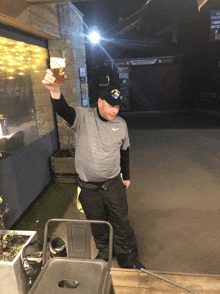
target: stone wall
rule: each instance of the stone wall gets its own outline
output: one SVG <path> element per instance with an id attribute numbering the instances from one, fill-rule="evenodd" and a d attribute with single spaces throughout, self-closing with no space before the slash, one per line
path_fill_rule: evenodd
<path id="1" fill-rule="evenodd" d="M 69 39 L 72 43 L 72 48 L 74 55 L 74 59 L 68 61 L 71 63 L 74 63 L 75 67 L 76 81 L 75 88 L 76 86 L 76 92 L 78 96 L 78 100 L 80 107 L 82 104 L 82 100 L 80 80 L 79 72 L 81 67 L 85 70 L 86 78 L 85 78 L 87 98 L 87 105 L 89 104 L 88 99 L 87 71 L 86 62 L 85 40 L 84 39 L 83 15 L 74 5 L 69 2 L 65 3 L 57 4 L 59 19 L 60 38 L 63 40 Z M 68 64 L 67 66 L 70 67 L 74 65 Z"/>
<path id="2" fill-rule="evenodd" d="M 76 76 L 74 59 L 75 59 L 71 41 L 69 38 L 64 40 L 49 40 L 49 51 L 50 57 L 62 57 L 65 53 L 66 62 L 66 66 L 65 73 L 67 77 L 64 83 L 61 87 L 61 90 L 67 102 L 71 107 L 75 107 L 79 106 L 77 89 L 76 88 Z M 65 121 L 57 115 L 58 134 L 59 134 L 60 149 L 67 149 L 75 147 L 75 136 L 74 131 L 68 128 Z"/>
<path id="3" fill-rule="evenodd" d="M 57 12 L 56 5 L 54 4 L 43 4 L 41 5 L 32 5 L 30 6 L 17 17 L 17 19 L 27 24 L 32 27 L 36 28 L 53 36 L 59 38 L 59 25 L 57 16 Z"/>
<path id="4" fill-rule="evenodd" d="M 49 40 L 49 52 L 51 57 L 66 57 L 66 67 L 65 71 L 67 78 L 64 83 L 62 87 L 62 92 L 68 104 L 73 107 L 80 106 L 82 105 L 82 95 L 81 91 L 80 78 L 79 74 L 80 68 L 84 68 L 86 73 L 86 58 L 84 38 L 83 18 L 83 14 L 72 4 L 68 2 L 68 3 L 57 4 L 58 17 L 59 23 L 59 28 L 60 40 Z M 67 149 L 75 147 L 75 136 L 73 130 L 67 128 L 66 123 L 63 119 L 57 116 L 58 130 L 59 135 L 60 149 Z M 86 82 L 87 92 L 88 94 L 87 78 L 86 76 Z M 88 96 L 87 99 L 88 102 Z"/>
<path id="5" fill-rule="evenodd" d="M 69 105 L 73 107 L 80 106 L 82 105 L 82 97 L 79 73 L 80 68 L 84 68 L 86 74 L 86 57 L 84 39 L 83 15 L 74 5 L 69 2 L 65 3 L 53 4 L 32 5 L 19 16 L 18 19 L 33 27 L 37 28 L 58 38 L 48 40 L 49 57 L 66 57 L 66 70 L 65 70 L 67 77 L 62 88 L 62 92 Z M 44 67 L 37 75 L 33 77 L 33 87 L 39 131 L 40 136 L 47 134 L 55 128 L 54 117 L 48 91 L 41 82 L 45 74 L 46 66 L 46 62 Z M 57 120 L 60 148 L 63 149 L 68 149 L 75 146 L 75 136 L 73 130 L 68 129 L 64 120 L 57 116 Z M 86 89 L 86 93 L 88 93 L 87 77 L 85 79 Z M 87 102 L 88 100 L 88 94 L 87 95 Z"/>
<path id="6" fill-rule="evenodd" d="M 32 76 L 33 89 L 33 93 L 35 104 L 36 115 L 38 127 L 38 129 L 40 137 L 41 137 L 54 130 L 55 126 L 54 120 L 54 116 L 51 103 L 49 96 L 49 92 L 44 86 L 42 83 L 42 80 L 45 74 L 46 69 L 46 65 L 45 68 L 40 69 L 40 70 L 37 74 L 33 75 Z"/>

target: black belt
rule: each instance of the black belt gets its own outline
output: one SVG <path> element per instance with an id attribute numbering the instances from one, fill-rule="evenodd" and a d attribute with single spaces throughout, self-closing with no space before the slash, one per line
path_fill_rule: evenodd
<path id="1" fill-rule="evenodd" d="M 78 176 L 77 178 L 79 186 L 82 188 L 82 187 L 85 188 L 92 190 L 98 190 L 100 189 L 107 190 L 108 187 L 119 177 L 121 176 L 119 175 L 115 177 L 115 178 L 107 180 L 108 181 L 97 183 L 90 182 L 86 182 L 82 181 Z"/>

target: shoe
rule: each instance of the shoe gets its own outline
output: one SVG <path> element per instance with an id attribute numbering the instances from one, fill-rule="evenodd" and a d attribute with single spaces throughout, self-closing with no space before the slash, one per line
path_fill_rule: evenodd
<path id="1" fill-rule="evenodd" d="M 101 259 L 107 262 L 108 262 L 109 259 L 108 256 L 103 254 L 99 252 L 95 259 Z"/>
<path id="2" fill-rule="evenodd" d="M 134 263 L 132 268 L 135 269 L 141 269 L 139 270 L 144 269 L 145 269 L 144 265 L 143 265 L 137 260 L 136 259 L 135 263 Z"/>
<path id="3" fill-rule="evenodd" d="M 137 252 L 133 254 L 117 254 L 117 261 L 119 265 L 121 268 L 134 269 L 145 269 L 145 268 L 138 260 Z"/>
<path id="4" fill-rule="evenodd" d="M 49 245 L 50 251 L 50 258 L 57 257 L 65 257 L 67 256 L 66 245 L 65 243 L 61 238 L 57 237 L 52 239 Z"/>

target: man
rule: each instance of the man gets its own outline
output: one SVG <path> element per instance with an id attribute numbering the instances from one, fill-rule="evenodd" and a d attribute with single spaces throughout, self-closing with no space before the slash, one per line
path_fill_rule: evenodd
<path id="1" fill-rule="evenodd" d="M 51 93 L 51 100 L 55 110 L 61 117 L 67 121 L 69 127 L 75 131 L 76 141 L 75 152 L 75 164 L 81 191 L 79 198 L 87 219 L 92 220 L 102 220 L 110 222 L 113 228 L 114 240 L 114 251 L 119 265 L 124 268 L 145 268 L 138 260 L 136 237 L 133 230 L 130 225 L 128 217 L 128 208 L 126 194 L 126 188 L 130 186 L 129 171 L 129 140 L 126 122 L 121 118 L 117 116 L 120 106 L 120 94 L 118 90 L 111 87 L 102 88 L 98 100 L 98 107 L 89 109 L 81 107 L 72 108 L 66 102 L 61 92 L 59 85 L 54 84 L 55 78 L 49 68 L 42 82 Z M 96 246 L 99 251 L 97 258 L 107 261 L 109 248 L 108 229 L 106 225 L 93 225 L 91 227 Z M 120 173 L 122 173 L 123 181 L 121 178 Z"/>

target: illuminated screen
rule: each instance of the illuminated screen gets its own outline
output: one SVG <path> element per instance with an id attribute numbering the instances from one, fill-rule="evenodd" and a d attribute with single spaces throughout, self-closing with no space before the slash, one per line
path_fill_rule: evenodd
<path id="1" fill-rule="evenodd" d="M 47 49 L 11 39 L 0 37 L 0 157 L 6 157 L 11 154 L 39 138 L 39 134 L 36 116 L 33 92 L 33 78 L 37 75 L 39 71 L 46 68 L 46 60 L 48 57 L 48 53 Z"/>

